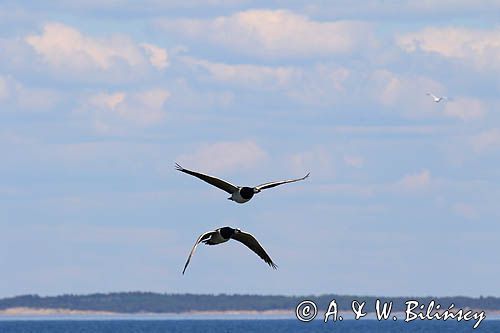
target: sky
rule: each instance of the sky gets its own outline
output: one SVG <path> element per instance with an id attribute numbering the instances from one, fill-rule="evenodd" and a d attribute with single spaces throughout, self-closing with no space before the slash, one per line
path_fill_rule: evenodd
<path id="1" fill-rule="evenodd" d="M 28 294 L 51 295 L 122 291 L 148 291 L 172 293 L 222 293 L 308 295 L 325 293 L 398 296 L 500 296 L 498 255 L 500 240 L 500 97 L 500 0 L 345 1 L 149 0 L 141 1 L 63 0 L 47 2 L 1 0 L 0 11 L 0 297 Z M 249 250 L 234 241 L 215 247 L 200 246 L 184 276 L 180 273 L 194 241 L 201 233 L 228 225 L 253 233 L 280 268 L 274 271 Z M 227 200 L 228 194 L 174 169 L 175 161 L 185 167 L 218 176 L 237 185 L 256 185 L 267 181 L 312 175 L 306 181 L 265 190 L 243 206 Z M 449 96 L 448 100 L 435 104 L 426 93 Z"/>

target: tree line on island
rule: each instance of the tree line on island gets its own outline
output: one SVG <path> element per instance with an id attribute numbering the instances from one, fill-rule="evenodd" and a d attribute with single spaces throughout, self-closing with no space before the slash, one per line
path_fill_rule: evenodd
<path id="1" fill-rule="evenodd" d="M 87 311 L 100 311 L 122 313 L 178 313 L 194 311 L 248 311 L 289 310 L 294 309 L 303 300 L 312 300 L 317 304 L 318 308 L 327 309 L 330 302 L 335 299 L 339 309 L 350 310 L 352 300 L 365 301 L 368 309 L 372 308 L 378 298 L 383 302 L 393 302 L 393 311 L 404 311 L 406 300 L 416 300 L 423 304 L 428 304 L 432 299 L 446 308 L 453 303 L 456 308 L 465 308 L 487 310 L 500 310 L 500 297 L 482 297 L 477 298 L 467 297 L 388 297 L 337 295 L 333 294 L 316 296 L 289 296 L 267 295 L 229 295 L 225 294 L 213 295 L 206 294 L 202 295 L 190 294 L 165 294 L 146 292 L 121 292 L 119 293 L 100 293 L 85 295 L 76 295 L 70 294 L 58 296 L 49 296 L 43 297 L 36 295 L 26 295 L 0 299 L 0 311 L 12 308 L 53 309 L 61 309 Z"/>

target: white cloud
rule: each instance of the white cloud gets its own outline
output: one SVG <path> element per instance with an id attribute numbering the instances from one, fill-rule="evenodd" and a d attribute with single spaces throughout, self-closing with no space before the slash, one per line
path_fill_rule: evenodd
<path id="1" fill-rule="evenodd" d="M 96 38 L 84 35 L 75 28 L 59 23 L 45 23 L 42 33 L 27 36 L 25 40 L 45 62 L 52 67 L 60 70 L 67 69 L 74 71 L 97 70 L 108 71 L 115 66 L 125 65 L 131 67 L 144 67 L 149 63 L 159 69 L 164 69 L 168 63 L 166 51 L 152 44 L 146 44 L 138 45 L 129 38 L 122 35 L 116 35 L 105 38 Z"/>
<path id="2" fill-rule="evenodd" d="M 90 115 L 96 130 L 102 133 L 113 133 L 128 128 L 139 128 L 154 125 L 164 120 L 166 116 L 164 105 L 170 94 L 167 90 L 161 89 L 153 89 L 132 93 L 119 92 L 113 93 L 101 93 L 90 96 L 83 107 L 77 110 L 78 114 Z"/>
<path id="3" fill-rule="evenodd" d="M 66 25 L 59 23 L 49 23 L 44 26 L 42 35 L 31 35 L 26 37 L 26 42 L 30 45 L 52 66 L 75 66 L 79 68 L 86 68 L 91 66 L 95 66 L 101 69 L 109 69 L 114 61 L 121 60 L 132 66 L 137 65 L 143 60 L 141 55 L 138 50 L 132 42 L 125 38 L 116 37 L 108 40 L 100 40 L 85 36 L 75 29 Z"/>
<path id="4" fill-rule="evenodd" d="M 396 188 L 400 189 L 404 191 L 415 191 L 422 190 L 426 188 L 430 185 L 431 181 L 431 173 L 427 170 L 419 171 L 421 172 L 406 175 L 400 180 L 396 184 Z"/>
<path id="5" fill-rule="evenodd" d="M 198 87 L 193 86 L 184 78 L 177 78 L 170 87 L 172 94 L 172 106 L 177 110 L 184 110 L 186 117 L 193 119 L 199 116 L 205 117 L 207 110 L 224 109 L 232 105 L 234 98 L 234 93 L 228 90 L 230 89 L 228 88 L 224 90 L 200 89 L 199 85 Z"/>
<path id="6" fill-rule="evenodd" d="M 445 87 L 440 83 L 429 77 L 416 75 L 403 75 L 385 70 L 377 70 L 372 73 L 372 86 L 368 87 L 375 100 L 387 107 L 394 107 L 413 117 L 432 116 L 444 116 L 452 118 L 457 118 L 465 121 L 483 118 L 487 112 L 487 108 L 484 102 L 474 98 L 457 96 L 449 100 L 445 100 L 439 104 L 434 103 L 430 97 L 426 95 L 427 91 L 439 95 L 445 95 Z"/>
<path id="7" fill-rule="evenodd" d="M 62 98 L 61 94 L 54 90 L 32 87 L 28 87 L 9 76 L 5 77 L 0 76 L 0 100 L 4 105 L 3 109 L 16 111 L 20 110 L 35 111 L 45 111 L 52 110 L 54 107 Z"/>
<path id="8" fill-rule="evenodd" d="M 207 71 L 210 77 L 217 81 L 240 85 L 248 87 L 260 89 L 277 88 L 282 88 L 286 87 L 291 83 L 297 80 L 301 74 L 301 70 L 297 68 L 279 66 L 275 67 L 246 64 L 229 64 L 213 62 L 189 57 L 182 57 L 185 63 L 194 68 L 202 68 Z"/>
<path id="9" fill-rule="evenodd" d="M 311 149 L 312 150 L 297 153 L 293 154 L 289 157 L 289 162 L 291 166 L 294 173 L 301 174 L 307 171 L 315 174 L 316 175 L 326 175 L 330 177 L 335 177 L 335 170 L 334 161 L 331 153 L 327 148 L 322 146 L 318 146 Z"/>
<path id="10" fill-rule="evenodd" d="M 349 103 L 353 98 L 353 92 L 355 89 L 351 90 L 349 85 L 354 73 L 349 69 L 345 67 L 332 64 L 316 64 L 311 68 L 297 70 L 301 74 L 287 92 L 289 97 L 305 105 L 318 107 L 323 106 L 330 106 L 343 101 Z"/>
<path id="11" fill-rule="evenodd" d="M 250 64 L 230 64 L 210 61 L 189 57 L 182 57 L 183 62 L 189 66 L 195 71 L 201 69 L 197 75 L 201 80 L 211 80 L 228 85 L 228 88 L 241 87 L 249 89 L 269 91 L 282 91 L 284 96 L 305 105 L 320 106 L 330 105 L 346 98 L 353 98 L 349 95 L 348 81 L 351 77 L 351 71 L 344 67 L 328 63 L 323 63 L 305 67 L 293 66 L 270 66 Z"/>
<path id="12" fill-rule="evenodd" d="M 7 80 L 1 76 L 0 77 L 0 101 L 4 100 L 5 98 L 6 100 L 9 95 L 9 90 L 7 86 Z"/>
<path id="13" fill-rule="evenodd" d="M 375 184 L 329 184 L 325 185 L 320 185 L 314 190 L 319 191 L 329 194 L 337 194 L 353 196 L 366 197 L 371 197 L 380 191 L 381 185 Z"/>
<path id="14" fill-rule="evenodd" d="M 488 30 L 484 29 L 474 29 L 455 27 L 429 27 L 417 32 L 410 33 L 402 35 L 397 38 L 398 45 L 404 50 L 409 53 L 418 51 L 422 51 L 432 53 L 436 53 L 446 58 L 462 60 L 484 69 L 500 69 L 500 28 Z"/>
<path id="15" fill-rule="evenodd" d="M 364 164 L 364 159 L 362 156 L 354 155 L 345 155 L 344 158 L 344 162 L 348 165 L 355 168 L 361 168 Z"/>
<path id="16" fill-rule="evenodd" d="M 473 219 L 478 217 L 478 213 L 476 209 L 473 205 L 465 203 L 457 203 L 453 205 L 452 206 L 452 211 L 456 214 L 462 217 L 469 219 Z"/>
<path id="17" fill-rule="evenodd" d="M 475 152 L 480 153 L 493 150 L 500 148 L 500 129 L 495 128 L 493 129 L 486 130 L 472 137 L 470 141 Z"/>
<path id="18" fill-rule="evenodd" d="M 112 110 L 116 110 L 116 108 L 118 104 L 123 102 L 125 98 L 125 93 L 121 92 L 117 93 L 111 94 L 107 94 L 103 93 L 92 96 L 89 101 L 91 105 L 95 106 L 99 108 L 103 108 Z"/>
<path id="19" fill-rule="evenodd" d="M 408 126 L 377 126 L 374 125 L 370 126 L 335 126 L 331 128 L 332 131 L 337 132 L 341 134 L 358 135 L 375 135 L 386 134 L 411 135 L 425 135 L 432 134 L 438 132 L 443 132 L 445 128 L 437 126 L 420 126 L 416 125 Z"/>
<path id="20" fill-rule="evenodd" d="M 287 10 L 246 10 L 227 16 L 222 16 L 209 20 L 198 20 L 192 19 L 170 20 L 166 19 L 159 21 L 159 26 L 169 30 L 173 30 L 193 38 L 201 38 L 237 51 L 258 56 L 287 57 L 322 56 L 350 52 L 372 46 L 374 42 L 374 37 L 370 32 L 369 25 L 365 23 L 354 21 L 321 22 L 312 20 L 305 16 L 297 14 Z"/>
<path id="21" fill-rule="evenodd" d="M 37 88 L 30 88 L 19 85 L 16 91 L 17 106 L 21 109 L 35 111 L 51 111 L 57 104 L 62 98 L 61 94 L 58 92 L 53 90 Z"/>
<path id="22" fill-rule="evenodd" d="M 57 242 L 71 240 L 71 242 L 82 243 L 124 245 L 130 244 L 145 243 L 149 244 L 154 243 L 160 244 L 168 240 L 175 240 L 175 230 L 168 230 L 164 228 L 157 228 L 145 226 L 136 227 L 101 225 L 79 225 L 57 224 L 53 225 L 47 224 L 37 224 L 29 227 L 21 226 L 12 231 L 10 236 L 16 239 L 29 239 L 35 242 L 40 240 L 41 234 L 43 239 L 53 236 L 52 240 Z M 81 208 L 86 203 L 95 201 L 95 195 L 93 192 L 93 196 L 85 197 L 58 197 L 49 199 L 59 203 L 66 202 Z M 98 193 L 99 196 L 108 197 L 108 193 Z M 30 233 L 26 230 L 32 230 Z"/>
<path id="23" fill-rule="evenodd" d="M 429 99 L 425 92 L 431 91 L 438 93 L 444 90 L 443 86 L 438 82 L 430 78 L 423 76 L 412 76 L 402 75 L 385 70 L 377 70 L 372 73 L 369 87 L 368 88 L 375 100 L 385 106 L 395 107 L 408 115 L 415 116 L 421 116 L 426 114 L 435 113 L 435 108 L 429 107 Z"/>
<path id="24" fill-rule="evenodd" d="M 167 51 L 164 49 L 154 45 L 152 44 L 144 43 L 140 45 L 145 49 L 149 56 L 150 63 L 155 67 L 161 70 L 163 70 L 167 67 L 169 66 L 169 61 Z"/>
<path id="25" fill-rule="evenodd" d="M 71 170 L 84 174 L 106 173 L 119 174 L 129 174 L 136 173 L 140 170 L 150 175 L 155 172 L 164 164 L 165 152 L 165 147 L 155 144 L 125 140 L 107 138 L 103 140 L 64 143 L 42 142 L 36 138 L 13 136 L 8 134 L 3 136 L 0 133 L 0 142 L 4 144 L 4 149 L 8 145 L 12 151 L 12 160 L 11 167 L 22 165 L 24 170 L 28 170 L 26 165 L 36 165 L 41 175 L 48 170 L 60 169 L 61 170 Z M 99 199 L 96 203 L 102 203 Z M 9 141 L 4 142 L 4 138 Z M 74 207 L 80 209 L 83 207 Z"/>
<path id="26" fill-rule="evenodd" d="M 189 168 L 194 168 L 211 172 L 215 172 L 245 168 L 251 168 L 256 166 L 267 158 L 267 153 L 254 142 L 250 140 L 244 141 L 220 142 L 204 145 L 194 152 L 190 154 L 181 155 L 177 159 L 179 163 Z"/>
<path id="27" fill-rule="evenodd" d="M 462 97 L 458 97 L 453 99 L 452 101 L 447 101 L 445 107 L 444 111 L 445 115 L 463 120 L 469 120 L 482 118 L 486 113 L 486 108 L 483 103 L 479 100 L 471 98 Z"/>

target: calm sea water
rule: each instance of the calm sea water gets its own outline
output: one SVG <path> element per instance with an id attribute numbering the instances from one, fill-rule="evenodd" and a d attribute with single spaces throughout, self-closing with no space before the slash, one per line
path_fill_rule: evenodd
<path id="1" fill-rule="evenodd" d="M 440 332 L 460 333 L 465 332 L 500 332 L 500 321 L 496 320 L 483 321 L 477 330 L 473 330 L 471 322 L 451 322 L 423 321 L 407 323 L 401 322 L 379 322 L 375 320 L 362 320 L 358 321 L 350 320 L 334 323 L 330 322 L 326 324 L 320 321 L 316 321 L 309 323 L 302 323 L 294 319 L 284 320 L 52 320 L 21 320 L 0 321 L 0 333 L 7 333 L 136 333 L 161 333 L 165 332 L 211 333 L 247 332 L 252 333 L 339 332 Z"/>

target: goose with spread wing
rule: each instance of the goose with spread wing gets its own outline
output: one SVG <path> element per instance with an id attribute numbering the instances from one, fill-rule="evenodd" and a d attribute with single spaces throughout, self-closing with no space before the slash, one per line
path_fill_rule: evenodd
<path id="1" fill-rule="evenodd" d="M 241 204 L 246 202 L 250 200 L 255 194 L 261 192 L 262 190 L 272 188 L 279 185 L 295 182 L 299 181 L 304 180 L 310 176 L 308 172 L 304 177 L 295 179 L 284 180 L 265 183 L 254 187 L 240 186 L 236 186 L 224 180 L 208 175 L 189 170 L 182 167 L 176 163 L 176 169 L 180 171 L 198 178 L 220 189 L 225 191 L 231 195 L 228 199 L 236 202 Z"/>
<path id="2" fill-rule="evenodd" d="M 182 274 L 184 274 L 191 259 L 198 245 L 202 243 L 209 245 L 217 245 L 226 242 L 230 239 L 236 240 L 242 243 L 254 252 L 272 268 L 277 269 L 277 265 L 272 260 L 253 235 L 242 231 L 240 229 L 236 229 L 229 227 L 224 227 L 204 233 L 199 236 L 190 253 L 184 267 Z"/>

